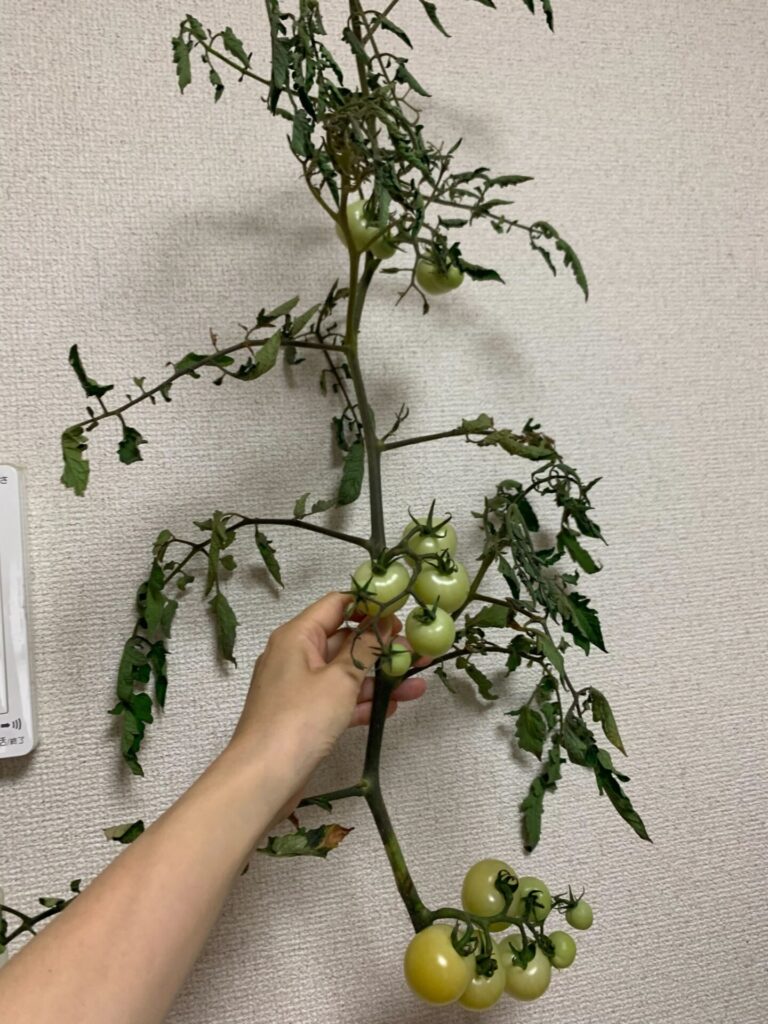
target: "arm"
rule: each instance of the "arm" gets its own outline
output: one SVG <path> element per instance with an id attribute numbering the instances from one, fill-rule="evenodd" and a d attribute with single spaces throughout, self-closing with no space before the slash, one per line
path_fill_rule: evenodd
<path id="1" fill-rule="evenodd" d="M 187 792 L 97 878 L 82 895 L 0 971 L 0 1003 L 5 1018 L 43 1024 L 155 1024 L 162 1021 L 201 950 L 228 893 L 261 835 L 294 806 L 310 774 L 348 724 L 362 724 L 370 718 L 370 682 L 353 662 L 350 630 L 340 630 L 348 595 L 332 593 L 274 632 L 256 665 L 244 711 L 229 745 Z M 377 641 L 371 634 L 363 634 L 354 649 L 354 658 L 370 666 L 376 658 Z M 405 701 L 423 693 L 423 680 L 407 680 L 397 697 Z M 125 987 L 125 964 L 143 981 L 140 987 Z"/>

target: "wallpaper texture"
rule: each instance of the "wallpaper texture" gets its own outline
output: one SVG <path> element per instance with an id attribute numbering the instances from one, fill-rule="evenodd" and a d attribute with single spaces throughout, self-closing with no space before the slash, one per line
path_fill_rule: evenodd
<path id="1" fill-rule="evenodd" d="M 483 5 L 445 0 L 438 7 L 452 39 L 437 34 L 416 2 L 398 12 L 416 47 L 413 69 L 434 95 L 422 105 L 428 136 L 448 144 L 462 136 L 461 164 L 535 177 L 513 193 L 520 220 L 549 219 L 578 249 L 593 288 L 587 305 L 567 272 L 554 279 L 521 233 L 501 237 L 482 226 L 461 236 L 466 258 L 498 267 L 507 284 L 468 284 L 423 315 L 412 296 L 397 305 L 397 281 L 384 276 L 376 286 L 364 325 L 364 367 L 381 425 L 406 401 L 413 433 L 444 429 L 483 410 L 515 428 L 533 415 L 584 475 L 603 477 L 593 496 L 609 545 L 598 552 L 606 569 L 589 583 L 610 649 L 577 663 L 578 682 L 603 688 L 613 704 L 629 754 L 630 792 L 655 842 L 639 842 L 579 769 L 571 768 L 546 810 L 542 843 L 532 859 L 523 857 L 516 807 L 536 764 L 511 750 L 508 711 L 524 688 L 513 677 L 490 706 L 463 685 L 454 697 L 435 679 L 420 705 L 402 710 L 387 729 L 384 756 L 386 795 L 412 871 L 429 903 L 456 901 L 465 868 L 482 856 L 502 856 L 559 886 L 586 886 L 597 917 L 573 967 L 537 1006 L 500 1005 L 487 1020 L 617 1024 L 757 1024 L 768 1019 L 764 909 L 768 758 L 765 703 L 768 439 L 766 433 L 766 9 L 743 1 L 557 2 L 555 36 L 519 2 Z M 179 96 L 168 42 L 186 8 L 168 2 L 59 4 L 7 1 L 3 6 L 0 458 L 28 471 L 34 642 L 42 740 L 35 756 L 0 766 L 0 884 L 19 904 L 95 874 L 116 854 L 100 828 L 140 816 L 152 821 L 222 747 L 241 706 L 254 658 L 272 628 L 320 593 L 344 582 L 357 560 L 338 544 L 272 531 L 288 587 L 276 594 L 245 543 L 230 596 L 241 620 L 238 668 L 223 670 L 214 658 L 209 618 L 193 588 L 176 619 L 167 712 L 146 746 L 146 781 L 129 779 L 118 765 L 109 708 L 118 656 L 154 536 L 164 527 L 194 535 L 193 521 L 218 508 L 284 516 L 299 494 L 327 495 L 339 474 L 328 425 L 333 403 L 320 394 L 314 360 L 254 384 L 184 382 L 170 405 L 142 408 L 135 420 L 149 442 L 139 465 L 120 466 L 111 424 L 93 435 L 91 490 L 80 500 L 60 487 L 58 434 L 85 405 L 66 355 L 77 341 L 90 375 L 127 391 L 135 374 L 158 382 L 168 361 L 207 344 L 209 328 L 231 341 L 256 312 L 299 293 L 308 306 L 345 268 L 334 232 L 304 189 L 284 139 L 286 123 L 269 119 L 257 86 L 232 80 L 217 107 L 203 78 Z M 464 1013 L 418 1006 L 400 978 L 409 927 L 366 810 L 350 804 L 336 816 L 356 830 L 328 862 L 254 860 L 169 1018 L 175 1024 L 454 1022 Z M 387 526 L 397 532 L 410 507 L 452 510 L 467 560 L 477 557 L 480 537 L 471 515 L 498 481 L 521 470 L 500 451 L 471 452 L 458 440 L 406 449 L 386 460 Z M 191 9 L 211 27 L 232 25 L 262 63 L 268 48 L 261 5 L 232 0 Z M 349 733 L 313 782 L 316 788 L 347 784 L 357 776 L 365 737 Z M 366 501 L 332 521 L 364 531 Z M 344 7 L 334 0 L 328 25 L 338 35 Z"/>

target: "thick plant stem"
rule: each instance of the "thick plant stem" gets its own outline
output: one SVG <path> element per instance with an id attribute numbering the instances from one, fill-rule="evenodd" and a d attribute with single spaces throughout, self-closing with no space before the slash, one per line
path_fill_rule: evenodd
<path id="1" fill-rule="evenodd" d="M 379 772 L 380 756 L 387 708 L 391 692 L 391 682 L 377 676 L 375 683 L 372 712 L 365 758 L 363 780 L 366 787 L 364 796 L 374 819 L 401 897 L 405 905 L 415 930 L 421 930 L 431 922 L 430 912 L 420 898 L 406 863 L 381 792 Z"/>

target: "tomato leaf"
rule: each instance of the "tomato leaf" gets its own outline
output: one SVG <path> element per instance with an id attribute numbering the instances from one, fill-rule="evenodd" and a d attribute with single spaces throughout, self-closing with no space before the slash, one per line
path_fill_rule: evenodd
<path id="1" fill-rule="evenodd" d="M 561 776 L 561 765 L 563 761 L 560 755 L 560 748 L 557 744 L 553 744 L 548 753 L 541 772 L 533 780 L 525 797 L 521 803 L 523 839 L 526 852 L 532 852 L 536 847 L 540 839 L 544 799 L 546 793 L 555 791 Z"/>
<path id="2" fill-rule="evenodd" d="M 258 848 L 256 852 L 277 857 L 310 856 L 326 858 L 329 852 L 337 847 L 353 829 L 334 824 L 327 824 L 314 829 L 299 828 L 294 832 L 279 836 L 270 836 L 265 847 Z"/>
<path id="3" fill-rule="evenodd" d="M 558 548 L 566 550 L 574 562 L 586 573 L 591 574 L 600 571 L 601 567 L 592 557 L 588 551 L 580 544 L 575 534 L 566 528 L 562 528 L 558 535 Z"/>
<path id="4" fill-rule="evenodd" d="M 91 397 L 100 398 L 114 388 L 114 385 L 101 385 L 88 377 L 84 369 L 79 353 L 77 344 L 73 344 L 70 349 L 68 358 L 70 365 L 74 371 L 87 397 Z"/>
<path id="5" fill-rule="evenodd" d="M 524 705 L 519 711 L 509 713 L 517 716 L 516 727 L 516 735 L 520 748 L 533 754 L 540 760 L 543 750 L 543 745 L 548 733 L 547 723 L 541 713 L 528 705 Z"/>
<path id="6" fill-rule="evenodd" d="M 592 714 L 595 721 L 600 724 L 607 739 L 626 756 L 626 752 L 610 705 L 606 697 L 596 687 L 589 687 L 589 697 Z"/>
<path id="7" fill-rule="evenodd" d="M 82 496 L 85 492 L 88 484 L 90 465 L 83 453 L 87 451 L 88 442 L 82 426 L 73 426 L 63 432 L 61 438 L 62 451 L 64 466 L 60 482 L 66 487 L 72 489 L 77 496 Z"/>
<path id="8" fill-rule="evenodd" d="M 466 433 L 472 433 L 484 431 L 493 428 L 494 422 L 492 417 L 485 413 L 481 413 L 473 419 L 462 419 L 461 426 L 462 431 Z"/>
<path id="9" fill-rule="evenodd" d="M 356 439 L 345 454 L 342 475 L 336 501 L 339 506 L 347 505 L 356 501 L 360 494 L 364 477 L 365 465 L 365 446 L 362 439 Z"/>
<path id="10" fill-rule="evenodd" d="M 242 42 L 228 25 L 222 35 L 222 41 L 225 49 L 233 56 L 242 63 L 245 68 L 249 67 L 250 63 L 250 57 L 246 52 Z"/>
<path id="11" fill-rule="evenodd" d="M 131 843 L 141 835 L 145 831 L 144 820 L 138 820 L 131 823 L 108 827 L 102 830 L 106 838 L 120 843 L 126 845 Z"/>
<path id="12" fill-rule="evenodd" d="M 209 81 L 214 87 L 214 102 L 218 102 L 224 90 L 224 84 L 218 72 L 212 67 L 209 72 Z"/>
<path id="13" fill-rule="evenodd" d="M 138 430 L 123 424 L 123 436 L 118 445 L 118 455 L 121 462 L 127 465 L 134 463 L 138 461 L 142 461 L 142 456 L 138 446 L 147 443 Z"/>
<path id="14" fill-rule="evenodd" d="M 460 268 L 473 280 L 478 281 L 493 280 L 501 283 L 505 283 L 503 279 L 496 270 L 467 262 L 462 258 L 459 262 Z"/>
<path id="15" fill-rule="evenodd" d="M 383 14 L 377 14 L 374 16 L 372 28 L 374 30 L 380 27 L 394 34 L 412 50 L 413 46 L 408 36 L 404 30 L 393 22 Z"/>
<path id="16" fill-rule="evenodd" d="M 466 658 L 461 657 L 456 660 L 456 667 L 463 670 L 475 685 L 479 694 L 484 700 L 493 701 L 498 699 L 498 695 L 494 691 L 492 682 L 478 667 Z"/>
<path id="17" fill-rule="evenodd" d="M 510 455 L 517 456 L 534 461 L 553 459 L 557 456 L 555 451 L 541 440 L 537 443 L 531 443 L 522 436 L 514 433 L 508 429 L 500 429 L 481 438 L 477 443 L 480 447 L 491 446 L 499 446 Z"/>
<path id="18" fill-rule="evenodd" d="M 479 612 L 474 615 L 467 618 L 467 625 L 471 627 L 486 628 L 506 628 L 509 624 L 511 610 L 500 605 L 494 604 L 484 606 Z"/>
<path id="19" fill-rule="evenodd" d="M 401 83 L 408 85 L 413 91 L 422 96 L 429 97 L 430 95 L 418 81 L 414 77 L 407 68 L 407 60 L 404 58 L 396 58 L 397 68 L 395 75 L 395 80 Z"/>
<path id="20" fill-rule="evenodd" d="M 555 276 L 557 272 L 549 253 L 546 248 L 538 244 L 538 238 L 542 237 L 555 242 L 555 248 L 563 254 L 563 262 L 565 267 L 571 270 L 587 301 L 589 294 L 588 282 L 579 258 L 569 243 L 562 238 L 553 226 L 543 220 L 530 225 L 529 236 L 531 247 L 542 255 Z"/>
<path id="21" fill-rule="evenodd" d="M 233 654 L 236 637 L 237 619 L 226 597 L 220 590 L 210 599 L 209 606 L 215 617 L 218 648 L 221 656 L 227 661 L 235 665 L 237 664 Z"/>
<path id="22" fill-rule="evenodd" d="M 180 36 L 172 38 L 172 49 L 173 61 L 175 65 L 178 84 L 181 94 L 191 81 L 191 74 L 190 51 L 192 47 L 192 43 L 186 41 Z"/>
<path id="23" fill-rule="evenodd" d="M 607 796 L 618 813 L 630 826 L 642 840 L 652 841 L 640 816 L 635 810 L 630 800 L 620 785 L 619 779 L 626 782 L 628 777 L 622 776 L 598 760 L 593 768 L 599 792 Z"/>
<path id="24" fill-rule="evenodd" d="M 447 38 L 450 38 L 450 34 L 444 28 L 439 19 L 435 3 L 431 2 L 428 0 L 420 0 L 422 6 L 433 25 Z"/>
<path id="25" fill-rule="evenodd" d="M 255 532 L 255 538 L 257 547 L 260 554 L 269 573 L 279 586 L 283 587 L 283 583 L 282 579 L 280 566 L 275 553 L 273 545 L 267 536 L 259 530 L 257 525 Z"/>

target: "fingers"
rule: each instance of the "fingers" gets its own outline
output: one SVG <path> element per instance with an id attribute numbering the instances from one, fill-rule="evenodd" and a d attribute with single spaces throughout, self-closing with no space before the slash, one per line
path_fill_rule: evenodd
<path id="1" fill-rule="evenodd" d="M 338 654 L 352 631 L 349 627 L 337 630 L 333 635 L 328 638 L 326 648 L 328 661 L 332 661 Z M 399 634 L 402 628 L 402 623 L 395 615 L 390 618 L 391 625 L 390 638 Z M 384 621 L 383 619 L 380 628 Z"/>
<path id="2" fill-rule="evenodd" d="M 321 628 L 325 634 L 329 637 L 343 625 L 345 610 L 349 603 L 350 596 L 341 592 L 331 591 L 308 606 L 292 620 L 295 624 Z"/>
<path id="3" fill-rule="evenodd" d="M 378 635 L 371 629 L 359 634 L 351 630 L 347 631 L 337 654 L 329 663 L 343 668 L 359 682 L 363 680 L 368 670 L 373 667 L 381 651 L 382 646 L 389 641 L 394 625 L 393 616 L 379 621 L 377 625 Z"/>
<path id="4" fill-rule="evenodd" d="M 350 722 L 350 726 L 368 725 L 370 723 L 372 708 L 372 701 L 366 701 L 357 705 L 352 715 Z M 390 718 L 397 710 L 397 703 L 392 699 L 387 706 L 386 718 Z"/>
<path id="5" fill-rule="evenodd" d="M 398 685 L 392 693 L 392 699 L 398 702 L 405 702 L 417 699 L 422 696 L 427 687 L 426 679 L 414 676 L 408 678 Z M 358 702 L 367 702 L 372 700 L 374 687 L 374 680 L 369 677 L 364 680 L 358 698 Z"/>

